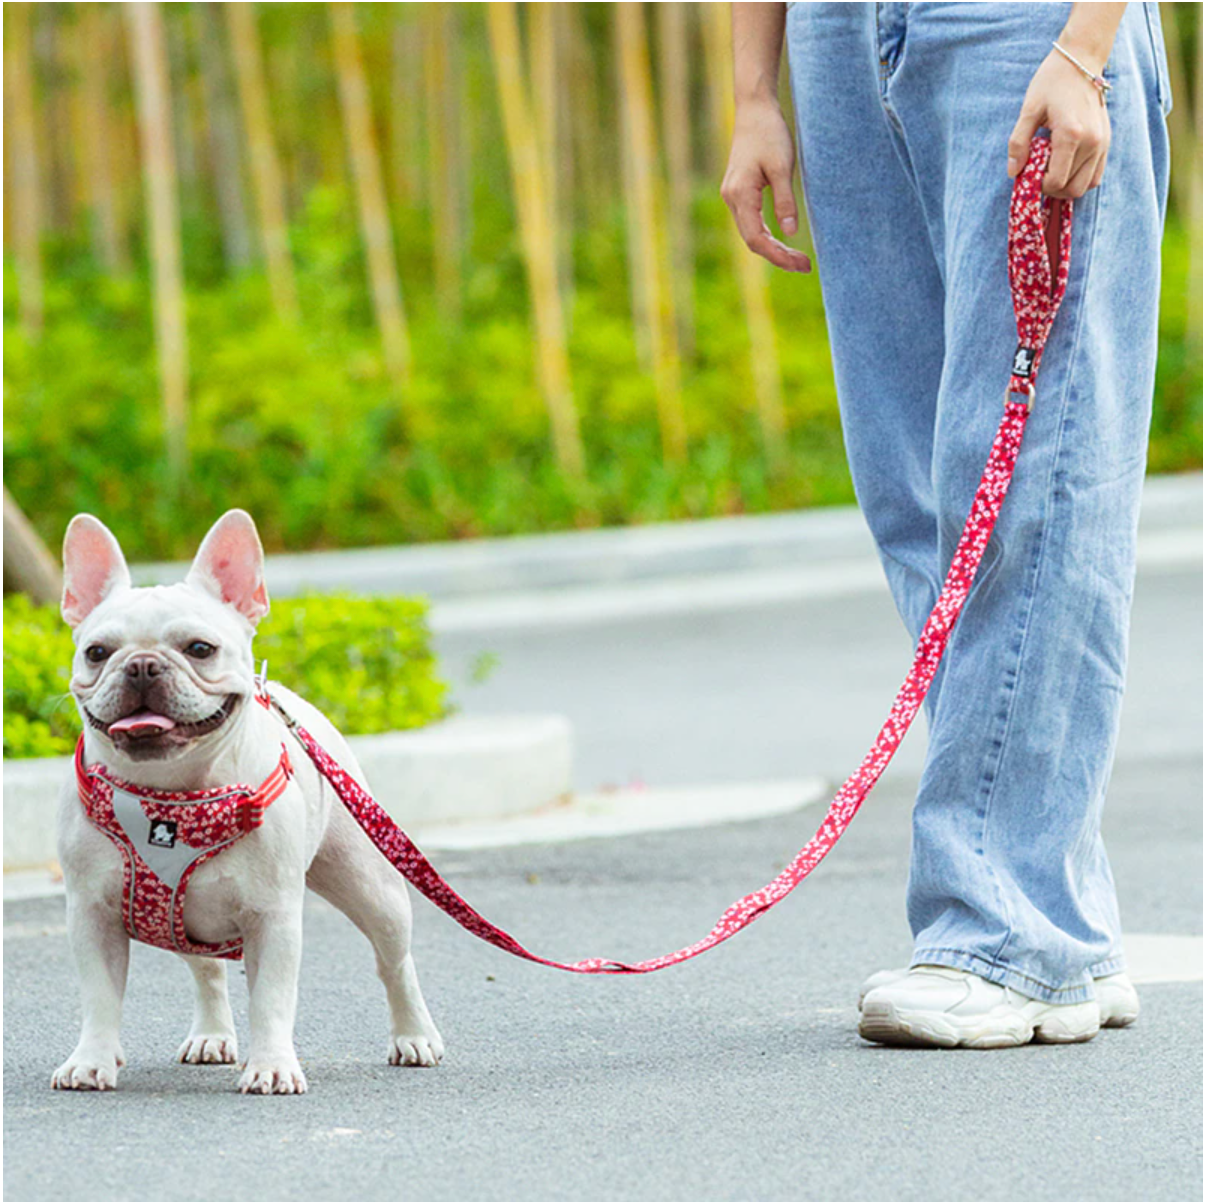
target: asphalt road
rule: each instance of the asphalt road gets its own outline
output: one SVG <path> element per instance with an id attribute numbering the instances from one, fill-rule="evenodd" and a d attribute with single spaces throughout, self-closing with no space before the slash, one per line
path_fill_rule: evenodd
<path id="1" fill-rule="evenodd" d="M 418 1199 L 1192 1200 L 1201 1198 L 1201 984 L 1171 983 L 1143 987 L 1144 1015 L 1132 1030 L 1105 1032 L 1088 1045 L 987 1052 L 881 1050 L 855 1035 L 855 990 L 868 971 L 899 963 L 909 949 L 901 899 L 907 870 L 908 809 L 924 739 L 918 731 L 831 859 L 794 897 L 734 941 L 691 964 L 643 979 L 582 979 L 518 962 L 470 938 L 424 903 L 417 905 L 416 953 L 427 996 L 450 1051 L 437 1071 L 397 1070 L 385 1065 L 385 1009 L 367 945 L 343 918 L 315 899 L 309 908 L 297 1043 L 312 1088 L 307 1097 L 252 1099 L 234 1095 L 235 1070 L 171 1064 L 189 1020 L 189 976 L 167 953 L 135 948 L 124 1032 L 130 1062 L 114 1095 L 52 1094 L 47 1079 L 74 1041 L 78 1010 L 58 899 L 5 906 L 5 1184 L 7 1200 Z M 845 774 L 859 758 L 909 658 L 886 598 L 874 594 L 800 604 L 741 607 L 725 613 L 547 630 L 459 632 L 440 641 L 456 678 L 482 648 L 498 653 L 502 666 L 486 686 L 460 691 L 467 710 L 561 710 L 575 721 L 582 786 L 639 778 L 657 784 Z M 445 855 L 440 865 L 481 909 L 551 956 L 646 956 L 697 938 L 731 899 L 768 879 L 811 832 L 816 811 L 691 832 Z M 1130 695 L 1105 826 L 1129 932 L 1195 934 L 1201 926 L 1201 567 L 1145 570 L 1137 592 Z M 246 991 L 235 981 L 236 1020 L 246 1042 Z"/>

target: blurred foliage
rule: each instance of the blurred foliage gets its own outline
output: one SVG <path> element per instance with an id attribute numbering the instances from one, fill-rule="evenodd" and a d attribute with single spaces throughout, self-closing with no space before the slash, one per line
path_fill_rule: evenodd
<path id="1" fill-rule="evenodd" d="M 159 407 L 146 401 L 157 388 L 146 287 L 81 272 L 49 280 L 46 333 L 33 343 L 13 324 L 6 327 L 5 480 L 53 548 L 73 513 L 90 510 L 121 530 L 135 559 L 190 556 L 193 533 L 234 504 L 254 514 L 268 550 L 323 548 L 495 535 L 753 512 L 854 501 L 843 448 L 818 286 L 785 276 L 773 278 L 773 292 L 792 446 L 790 469 L 774 476 L 765 462 L 755 416 L 749 408 L 748 345 L 724 265 L 724 215 L 710 197 L 699 201 L 700 261 L 696 290 L 699 357 L 683 386 L 693 454 L 682 467 L 663 463 L 650 378 L 639 366 L 624 294 L 600 279 L 618 248 L 597 235 L 585 240 L 583 272 L 575 289 L 570 347 L 591 476 L 578 484 L 558 474 L 549 457 L 545 411 L 533 378 L 530 324 L 503 271 L 479 278 L 462 328 L 449 328 L 432 312 L 413 321 L 417 381 L 400 407 L 381 361 L 374 329 L 336 266 L 354 260 L 354 224 L 335 218 L 338 197 L 316 197 L 299 226 L 301 286 L 327 309 L 317 321 L 292 330 L 273 319 L 262 279 L 254 275 L 190 292 L 190 337 L 199 351 L 192 358 L 191 473 L 185 488 L 174 493 L 166 476 Z M 1163 310 L 1150 466 L 1159 472 L 1200 466 L 1202 429 L 1200 352 L 1184 327 L 1184 307 L 1169 303 Z M 1185 232 L 1172 225 L 1165 240 L 1164 292 L 1176 300 L 1186 287 Z"/>
<path id="2" fill-rule="evenodd" d="M 256 5 L 274 126 L 282 161 L 302 324 L 292 329 L 275 319 L 260 268 L 239 270 L 224 260 L 213 165 L 208 156 L 191 5 L 162 5 L 172 60 L 188 317 L 190 471 L 174 485 L 166 467 L 129 73 L 118 10 L 104 6 L 117 46 L 111 81 L 120 207 L 137 269 L 127 276 L 106 275 L 98 266 L 85 204 L 74 194 L 82 165 L 67 112 L 77 5 L 35 5 L 47 191 L 45 331 L 33 341 L 18 324 L 15 273 L 6 257 L 4 277 L 6 483 L 52 548 L 76 511 L 93 511 L 120 530 L 137 559 L 190 555 L 192 534 L 234 504 L 254 514 L 268 550 L 296 550 L 494 535 L 765 511 L 852 501 L 817 281 L 770 274 L 791 452 L 785 471 L 769 470 L 752 399 L 749 335 L 731 260 L 729 219 L 716 193 L 724 155 L 710 112 L 697 28 L 690 37 L 694 206 L 669 220 L 692 223 L 695 350 L 683 356 L 683 396 L 691 448 L 685 465 L 666 464 L 659 439 L 653 379 L 638 357 L 629 290 L 610 5 L 566 5 L 573 56 L 559 80 L 572 144 L 558 234 L 566 243 L 570 365 L 589 467 L 585 481 L 564 477 L 551 461 L 546 410 L 535 379 L 529 299 L 491 62 L 480 5 L 456 6 L 459 34 L 449 62 L 455 129 L 444 130 L 423 92 L 423 5 L 357 5 L 415 363 L 414 380 L 402 396 L 385 371 L 374 321 L 332 66 L 326 5 Z M 1150 468 L 1164 472 L 1198 468 L 1201 462 L 1201 336 L 1189 301 L 1201 214 L 1180 213 L 1175 188 L 1164 250 L 1164 298 Z M 456 316 L 441 311 L 435 280 L 435 211 L 453 205 L 461 215 Z M 460 196 L 448 197 L 429 173 L 432 141 L 446 136 L 457 157 Z M 1175 45 L 1195 46 L 1199 6 L 1175 5 Z"/>
<path id="3" fill-rule="evenodd" d="M 270 615 L 261 623 L 252 646 L 257 660 L 268 659 L 272 678 L 294 690 L 324 712 L 346 736 L 420 727 L 448 714 L 447 687 L 438 676 L 426 620 L 427 603 L 406 597 L 361 598 L 337 595 L 313 595 L 274 601 Z M 80 718 L 68 690 L 74 649 L 70 631 L 54 607 L 36 607 L 23 594 L 4 597 L 4 757 L 21 758 L 71 753 L 80 732 Z"/>
<path id="4" fill-rule="evenodd" d="M 166 475 L 156 377 L 148 288 L 141 281 L 113 281 L 79 264 L 48 279 L 45 333 L 35 342 L 6 324 L 6 483 L 53 547 L 74 512 L 93 511 L 122 532 L 133 558 L 189 556 L 193 533 L 233 504 L 252 512 L 268 550 L 334 547 L 502 534 L 768 510 L 854 500 L 844 459 L 818 287 L 785 277 L 773 283 L 783 374 L 794 448 L 791 471 L 775 479 L 767 469 L 749 396 L 748 334 L 739 319 L 728 264 L 726 212 L 711 194 L 696 206 L 700 240 L 696 296 L 699 355 L 684 390 L 694 451 L 681 468 L 663 464 L 651 380 L 637 360 L 626 289 L 614 266 L 622 251 L 622 229 L 590 233 L 581 240 L 570 343 L 574 387 L 582 412 L 591 479 L 577 484 L 558 473 L 550 460 L 544 407 L 534 379 L 530 328 L 515 246 L 474 277 L 463 325 L 451 328 L 422 307 L 412 320 L 417 378 L 401 407 L 386 374 L 356 268 L 357 242 L 347 196 L 325 189 L 312 198 L 296 228 L 299 283 L 310 321 L 294 330 L 273 319 L 262 277 L 248 276 L 190 290 L 188 315 L 192 357 L 190 431 L 192 469 L 186 488 L 173 495 Z"/>
<path id="5" fill-rule="evenodd" d="M 37 607 L 24 594 L 6 595 L 3 602 L 4 648 L 3 652 L 4 682 L 3 757 L 22 758 L 70 753 L 81 730 L 80 718 L 68 690 L 74 649 L 70 631 L 55 607 Z"/>

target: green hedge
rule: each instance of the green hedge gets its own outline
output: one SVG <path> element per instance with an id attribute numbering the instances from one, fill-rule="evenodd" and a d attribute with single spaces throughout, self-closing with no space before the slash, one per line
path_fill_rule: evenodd
<path id="1" fill-rule="evenodd" d="M 312 595 L 274 601 L 271 614 L 262 622 L 253 645 L 256 656 L 269 662 L 270 676 L 293 689 L 317 706 L 347 735 L 420 727 L 448 714 L 447 685 L 439 678 L 426 620 L 427 602 L 410 598 L 361 598 L 337 595 Z M 21 758 L 70 753 L 81 728 L 77 711 L 68 691 L 73 648 L 71 635 L 55 607 L 37 607 L 21 594 L 4 598 L 4 757 Z"/>
<path id="2" fill-rule="evenodd" d="M 527 291 L 513 231 L 496 222 L 474 236 L 497 241 L 473 251 L 460 323 L 441 318 L 422 286 L 407 295 L 416 370 L 403 397 L 386 374 L 367 301 L 354 215 L 346 191 L 317 188 L 291 231 L 304 323 L 293 329 L 276 322 L 262 276 L 207 280 L 196 264 L 188 298 L 191 469 L 176 488 L 166 472 L 149 290 L 143 277 L 117 281 L 99 274 L 79 249 L 61 248 L 47 272 L 45 333 L 32 342 L 16 326 L 12 270 L 5 269 L 5 472 L 7 486 L 52 548 L 76 511 L 91 511 L 122 532 L 133 559 L 183 558 L 193 553 L 190 535 L 236 504 L 252 512 L 269 551 L 390 544 L 769 511 L 852 501 L 817 279 L 769 273 L 791 447 L 788 470 L 776 475 L 766 463 L 753 402 L 748 333 L 731 267 L 730 218 L 712 192 L 696 202 L 695 351 L 683 357 L 683 395 L 691 444 L 688 463 L 667 467 L 661 454 L 652 381 L 636 351 L 625 272 L 622 211 L 580 237 L 575 247 L 569 357 L 588 463 L 587 481 L 567 480 L 551 462 L 546 413 L 536 382 Z M 1197 468 L 1201 462 L 1201 342 L 1187 326 L 1188 243 L 1184 230 L 1169 226 L 1164 246 L 1164 301 L 1150 466 L 1163 472 Z M 421 232 L 402 218 L 401 267 L 408 288 L 428 268 L 412 245 Z"/>

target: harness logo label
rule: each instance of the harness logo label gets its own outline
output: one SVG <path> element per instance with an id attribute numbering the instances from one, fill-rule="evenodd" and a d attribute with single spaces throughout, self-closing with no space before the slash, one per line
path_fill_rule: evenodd
<path id="1" fill-rule="evenodd" d="M 153 846 L 164 848 L 173 848 L 176 842 L 177 825 L 176 821 L 160 820 L 151 822 L 148 843 Z"/>
<path id="2" fill-rule="evenodd" d="M 1037 349 L 1020 345 L 1015 353 L 1012 370 L 1013 375 L 1025 378 L 1029 378 L 1032 374 L 1037 353 Z"/>

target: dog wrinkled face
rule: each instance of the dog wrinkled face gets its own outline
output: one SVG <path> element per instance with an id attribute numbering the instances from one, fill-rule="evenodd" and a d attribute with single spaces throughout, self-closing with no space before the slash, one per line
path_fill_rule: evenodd
<path id="1" fill-rule="evenodd" d="M 98 520 L 84 514 L 73 520 L 65 537 L 63 616 L 72 627 L 76 645 L 71 688 L 87 727 L 121 757 L 141 762 L 176 758 L 220 741 L 232 718 L 245 704 L 254 688 L 251 640 L 255 624 L 269 609 L 262 576 L 262 552 L 252 520 L 241 511 L 231 511 L 210 530 L 184 583 L 165 587 L 133 588 L 118 542 Z"/>

